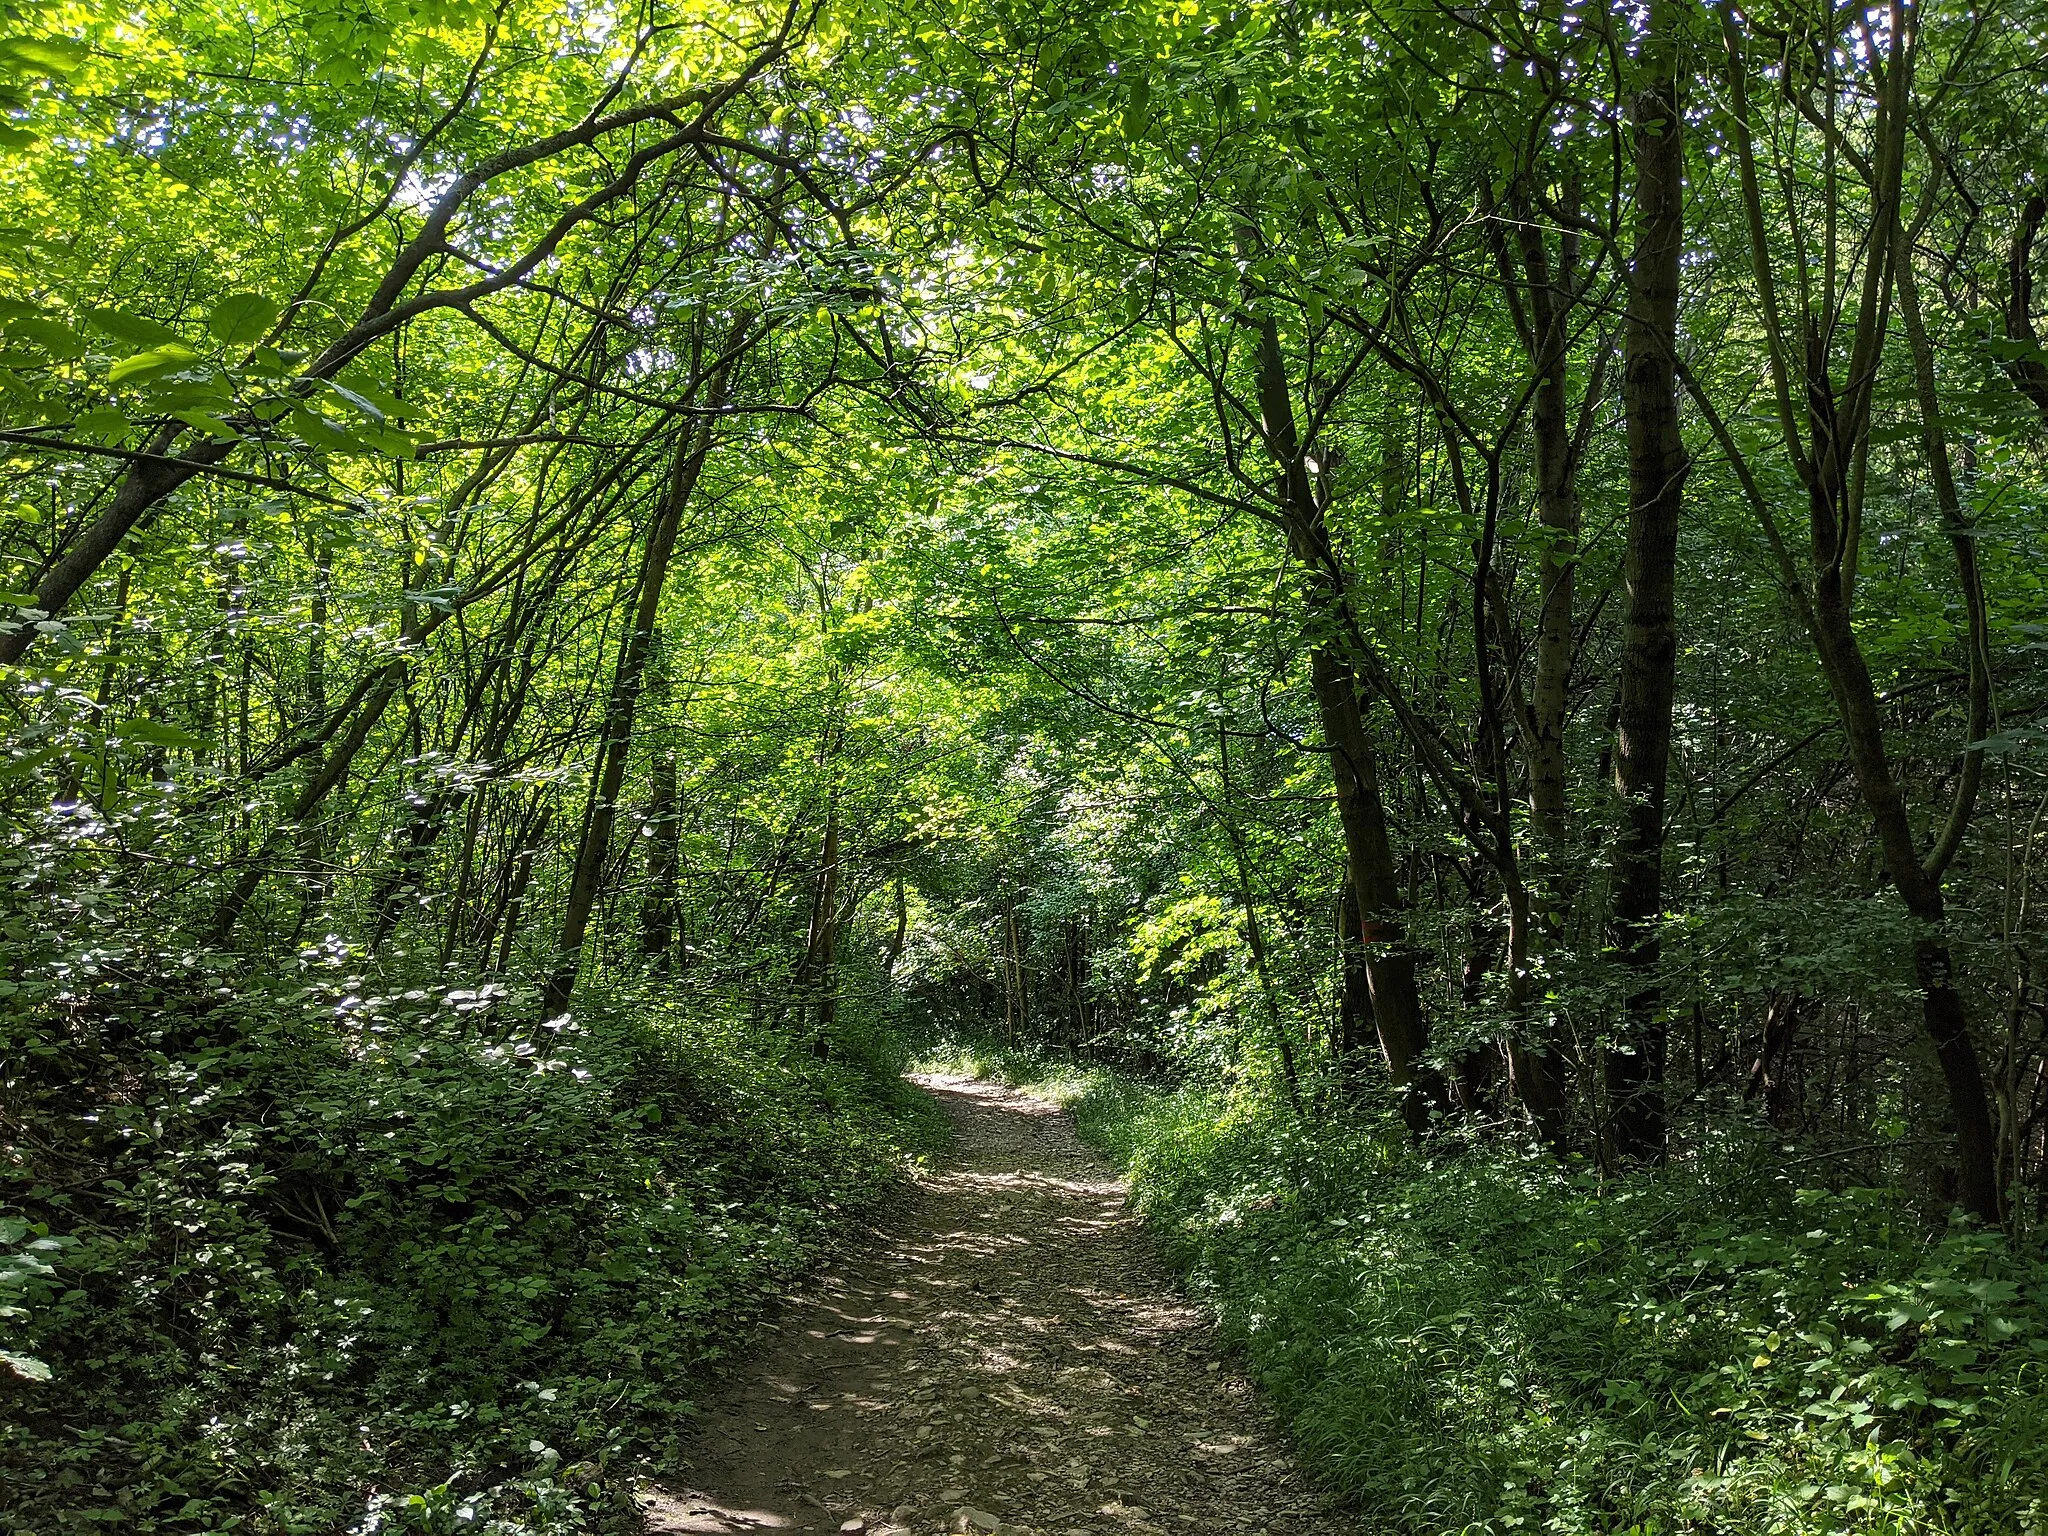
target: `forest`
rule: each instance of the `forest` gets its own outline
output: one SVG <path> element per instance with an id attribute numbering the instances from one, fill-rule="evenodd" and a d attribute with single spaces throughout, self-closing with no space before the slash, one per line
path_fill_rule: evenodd
<path id="1" fill-rule="evenodd" d="M 905 1072 L 1000 1079 L 1066 1105 L 1282 1434 L 1338 1529 L 1420 1535 L 2048 1532 L 2048 975 L 2048 507 L 2048 5 L 2026 0 L 324 0 L 7 0 L 0 46 L 0 1534 L 639 1530 L 635 1491 L 691 1463 L 690 1424 L 781 1302 L 951 1156 L 948 1115 Z M 1153 1530 L 1121 1495 L 1081 1531 Z"/>

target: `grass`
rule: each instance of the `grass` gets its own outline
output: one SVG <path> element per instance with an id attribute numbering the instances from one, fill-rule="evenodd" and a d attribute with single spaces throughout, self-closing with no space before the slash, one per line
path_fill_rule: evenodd
<path id="1" fill-rule="evenodd" d="M 1894 1191 L 1802 1189 L 1774 1160 L 1774 1149 L 1734 1126 L 1684 1166 L 1604 1186 L 1534 1151 L 1473 1148 L 1423 1158 L 1391 1126 L 1328 1112 L 1300 1119 L 1269 1099 L 1193 1087 L 1170 1091 L 1021 1052 L 965 1044 L 927 1058 L 948 1069 L 999 1078 L 1072 1107 L 1082 1134 L 1126 1171 L 1138 1207 L 1270 1396 L 1307 1465 L 1376 1529 L 1423 1534 L 1549 1532 L 1570 1536 L 1995 1536 L 2048 1532 L 2048 1262 L 1969 1227 L 1930 1233 Z"/>

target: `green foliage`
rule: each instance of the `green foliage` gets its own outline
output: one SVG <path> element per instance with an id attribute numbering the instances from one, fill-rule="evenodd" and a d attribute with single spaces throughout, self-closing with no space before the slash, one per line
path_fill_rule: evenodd
<path id="1" fill-rule="evenodd" d="M 637 995 L 608 994 L 557 1030 L 514 1024 L 495 989 L 360 990 L 364 977 L 317 972 L 292 991 L 249 983 L 225 998 L 190 974 L 135 988 L 129 1007 L 63 1028 L 10 1026 L 12 1100 L 50 1150 L 36 1170 L 10 1169 L 7 1202 L 35 1216 L 0 1219 L 0 1317 L 9 1350 L 0 1530 L 34 1533 L 83 1519 L 142 1531 L 567 1530 L 624 1523 L 624 1477 L 674 1444 L 696 1390 L 784 1282 L 896 1184 L 905 1147 L 932 1144 L 934 1112 L 904 1089 L 876 1034 L 847 1059 L 824 1063 L 786 1036 Z"/>

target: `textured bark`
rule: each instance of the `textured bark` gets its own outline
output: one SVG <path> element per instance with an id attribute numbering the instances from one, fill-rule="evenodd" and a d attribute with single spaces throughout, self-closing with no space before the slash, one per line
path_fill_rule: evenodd
<path id="1" fill-rule="evenodd" d="M 1854 630 L 1838 576 L 1824 569 L 1814 584 L 1812 609 L 1816 642 L 1844 729 L 1849 760 L 1876 832 L 1885 863 L 1908 913 L 1922 925 L 1924 935 L 1914 942 L 1914 970 L 1922 995 L 1923 1026 L 1934 1048 L 1948 1094 L 1957 1142 L 1959 1193 L 1965 1208 L 1990 1223 L 2001 1219 L 1995 1131 L 1981 1065 L 1954 982 L 1953 957 L 1943 934 L 1945 900 L 1940 880 L 1922 864 L 1905 799 L 1886 752 L 1876 691 Z"/>
<path id="2" fill-rule="evenodd" d="M 892 879 L 892 905 L 894 917 L 894 929 L 884 956 L 884 976 L 891 977 L 900 960 L 907 937 L 908 916 L 905 883 L 902 873 L 899 869 Z"/>
<path id="3" fill-rule="evenodd" d="M 1849 762 L 1889 874 L 1909 915 L 1922 926 L 1912 948 L 1925 1028 L 1941 1069 L 1955 1125 L 1958 1193 L 1967 1210 L 1991 1223 L 2002 1217 L 1994 1126 L 1980 1058 L 1969 1033 L 1946 939 L 1942 874 L 1965 831 L 1977 788 L 1969 757 L 1943 829 L 1925 859 L 1920 855 L 1903 788 L 1887 754 L 1878 696 L 1854 627 L 1852 609 L 1864 460 L 1893 292 L 1904 306 L 1926 448 L 1969 615 L 1972 721 L 1988 713 L 1988 667 L 1983 674 L 1982 595 L 1970 530 L 1963 526 L 1934 389 L 1932 357 L 1919 310 L 1900 204 L 1916 38 L 1895 7 L 1869 166 L 1871 237 L 1863 250 L 1853 327 L 1830 289 L 1821 314 L 1801 295 L 1804 335 L 1794 340 L 1778 303 L 1767 217 L 1750 134 L 1733 136 L 1755 277 L 1785 448 L 1807 491 L 1810 566 L 1803 576 L 1765 499 L 1745 472 L 1747 493 L 1776 555 L 1787 590 L 1795 595 L 1840 719 Z M 2029 201 L 2010 258 L 2007 328 L 2015 340 L 2032 338 L 2030 250 L 2048 206 Z M 1732 12 L 1722 11 L 1731 99 L 1738 123 L 1746 126 L 1748 60 Z M 1846 381 L 1837 388 L 1830 370 L 1830 340 L 1846 330 L 1850 338 Z M 2022 367 L 2014 379 L 2033 398 L 2029 381 L 2048 383 Z M 1803 386 L 1804 419 L 1793 396 Z"/>
<path id="4" fill-rule="evenodd" d="M 830 1029 L 836 1017 L 836 963 L 841 915 L 840 906 L 842 859 L 837 796 L 827 809 L 806 939 L 806 948 L 794 980 L 800 1008 L 816 1003 L 816 1031 L 811 1039 L 818 1056 L 826 1055 Z M 1010 922 L 1014 933 L 1014 911 Z"/>
<path id="5" fill-rule="evenodd" d="M 1354 885 L 1347 877 L 1341 888 L 1337 910 L 1339 969 L 1338 1028 L 1334 1044 L 1339 1076 L 1347 1092 L 1356 1093 L 1362 1085 L 1358 1066 L 1376 1036 L 1362 914 Z"/>
<path id="6" fill-rule="evenodd" d="M 1554 856 L 1564 843 L 1567 829 L 1567 763 L 1564 738 L 1570 673 L 1575 647 L 1574 592 L 1580 509 L 1577 487 L 1578 453 L 1568 401 L 1569 304 L 1546 252 L 1541 229 L 1531 212 L 1519 210 L 1515 225 L 1527 304 L 1528 339 L 1537 385 L 1530 412 L 1537 480 L 1536 505 L 1544 537 L 1538 561 L 1540 611 L 1537 619 L 1533 675 L 1528 697 L 1530 731 L 1523 751 L 1528 763 L 1531 826 L 1541 847 Z"/>
<path id="7" fill-rule="evenodd" d="M 2017 387 L 2044 417 L 2048 417 L 2048 364 L 2038 354 L 2040 340 L 2032 319 L 2032 252 L 2044 219 L 2048 217 L 2048 200 L 2038 193 L 2029 198 L 2022 210 L 2008 259 L 2008 293 L 2005 319 L 2008 339 L 2029 349 L 2007 361 L 2007 371 Z"/>
<path id="8" fill-rule="evenodd" d="M 673 751 L 663 747 L 654 754 L 646 816 L 646 887 L 641 906 L 641 952 L 659 974 L 667 975 L 673 965 L 676 936 L 675 909 L 676 886 L 680 867 L 680 828 L 676 760 Z"/>
<path id="9" fill-rule="evenodd" d="M 1652 73 L 1631 106 L 1635 141 L 1635 241 L 1630 266 L 1624 354 L 1630 501 L 1624 572 L 1626 600 L 1617 707 L 1613 781 L 1622 805 L 1615 855 L 1611 940 L 1627 976 L 1622 1043 L 1603 1051 L 1602 1074 L 1607 1100 L 1601 1150 L 1609 1163 L 1662 1157 L 1666 1135 L 1664 1082 L 1667 1041 L 1658 982 L 1665 807 L 1676 665 L 1675 560 L 1687 458 L 1680 430 L 1676 368 L 1677 315 L 1683 235 L 1683 157 L 1681 123 L 1661 4 L 1653 2 L 1646 54 Z"/>
<path id="10" fill-rule="evenodd" d="M 270 850 L 306 824 L 330 793 L 344 781 L 354 760 L 367 741 L 405 677 L 406 662 L 395 658 L 377 672 L 347 729 L 289 806 L 282 820 L 240 872 L 215 913 L 211 936 L 213 943 L 225 945 L 268 871 L 265 859 Z"/>

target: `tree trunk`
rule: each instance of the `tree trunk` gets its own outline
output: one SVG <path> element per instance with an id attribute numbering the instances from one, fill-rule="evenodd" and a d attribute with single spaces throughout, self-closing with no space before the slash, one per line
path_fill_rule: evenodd
<path id="1" fill-rule="evenodd" d="M 406 661 L 395 658 L 380 669 L 348 728 L 316 772 L 311 775 L 279 823 L 250 858 L 216 911 L 210 940 L 217 945 L 225 945 L 267 872 L 264 856 L 285 834 L 301 829 L 326 798 L 345 779 L 354 759 L 366 742 L 405 677 Z"/>
<path id="2" fill-rule="evenodd" d="M 681 519 L 698 482 L 710 448 L 715 417 L 726 398 L 727 370 L 721 367 L 710 379 L 704 416 L 687 427 L 661 503 L 649 527 L 633 618 L 623 643 L 608 702 L 591 791 L 570 884 L 554 967 L 542 990 L 542 1017 L 553 1018 L 568 1012 L 590 923 L 598 899 L 627 764 L 635 714 L 659 616 L 662 593 Z"/>
<path id="3" fill-rule="evenodd" d="M 1945 900 L 1940 881 L 1922 865 L 1904 797 L 1886 754 L 1876 692 L 1844 601 L 1839 573 L 1823 570 L 1815 581 L 1812 606 L 1816 644 L 1841 717 L 1851 766 L 1876 830 L 1885 865 L 1910 916 L 1923 926 L 1913 949 L 1914 970 L 1922 995 L 1923 1024 L 1941 1069 L 1955 1123 L 1960 1197 L 1965 1208 L 1989 1223 L 2000 1221 L 1995 1132 L 1980 1059 L 1969 1033 L 1961 998 L 1955 987 L 1953 958 L 1944 934 Z M 1817 483 L 1815 505 L 1823 499 Z"/>
<path id="4" fill-rule="evenodd" d="M 1418 1134 L 1444 1098 L 1441 1079 L 1424 1061 L 1429 1044 L 1416 981 L 1416 956 L 1400 921 L 1402 898 L 1379 786 L 1376 753 L 1366 733 L 1353 674 L 1332 645 L 1317 645 L 1311 656 L 1311 674 L 1327 750 L 1330 754 L 1339 818 L 1345 841 L 1347 877 L 1359 917 L 1357 939 L 1364 949 L 1367 986 L 1382 1054 L 1401 1100 L 1404 1119 Z"/>
<path id="5" fill-rule="evenodd" d="M 884 977 L 891 978 L 903 952 L 907 936 L 908 913 L 904 878 L 900 868 L 893 876 L 892 902 L 895 924 L 892 936 L 885 954 Z"/>
<path id="6" fill-rule="evenodd" d="M 100 515 L 46 572 L 37 585 L 33 607 L 51 616 L 60 613 L 149 510 L 195 475 L 223 461 L 238 440 L 205 439 L 179 458 L 169 454 L 185 427 L 172 425 L 161 430 L 143 450 L 150 456 L 133 464 Z M 18 662 L 38 633 L 31 623 L 19 623 L 13 631 L 0 636 L 0 662 Z"/>
<path id="7" fill-rule="evenodd" d="M 805 952 L 795 977 L 800 1020 L 807 1018 L 810 1003 L 816 1003 L 816 1031 L 811 1040 L 820 1057 L 827 1054 L 829 1031 L 836 1017 L 836 961 L 840 912 L 841 855 L 837 795 L 828 807 L 822 839 Z"/>
<path id="8" fill-rule="evenodd" d="M 1636 225 L 1624 343 L 1630 506 L 1624 569 L 1626 603 L 1617 708 L 1613 782 L 1623 805 L 1616 847 L 1611 939 L 1627 977 L 1622 1041 L 1603 1050 L 1602 1075 L 1607 1101 L 1601 1148 L 1607 1164 L 1662 1158 L 1667 1134 L 1664 1085 L 1667 1039 L 1658 981 L 1665 806 L 1676 664 L 1675 558 L 1687 458 L 1680 430 L 1676 370 L 1677 315 L 1683 235 L 1683 153 L 1680 115 L 1663 0 L 1653 0 L 1645 55 L 1651 75 L 1633 103 Z"/>
<path id="9" fill-rule="evenodd" d="M 655 750 L 646 816 L 647 853 L 646 858 L 646 887 L 641 906 L 641 950 L 657 974 L 665 977 L 672 970 L 676 938 L 675 905 L 680 863 L 680 822 L 676 759 L 673 750 L 663 746 Z"/>
<path id="10" fill-rule="evenodd" d="M 1531 212 L 1518 208 L 1515 224 L 1528 300 L 1528 337 L 1537 386 L 1530 414 L 1537 476 L 1536 504 L 1543 535 L 1538 561 L 1539 597 L 1533 676 L 1528 703 L 1532 730 L 1526 747 L 1532 830 L 1547 859 L 1557 859 L 1568 831 L 1568 773 L 1564 734 L 1568 708 L 1568 687 L 1575 647 L 1574 608 L 1577 541 L 1580 529 L 1576 441 L 1568 400 L 1569 304 L 1561 273 L 1554 273 L 1539 224 Z"/>
<path id="11" fill-rule="evenodd" d="M 1324 510 L 1312 482 L 1296 422 L 1276 323 L 1266 318 L 1257 330 L 1259 401 L 1266 444 L 1278 467 L 1278 501 L 1294 555 L 1304 569 L 1312 638 L 1311 679 L 1333 777 L 1346 854 L 1347 880 L 1355 892 L 1374 1016 L 1384 1059 L 1401 1098 L 1404 1119 L 1418 1132 L 1447 1100 L 1440 1074 L 1427 1066 L 1427 1027 L 1416 982 L 1416 957 L 1400 921 L 1402 901 L 1379 785 L 1377 754 L 1365 729 L 1355 678 L 1342 649 L 1350 592 L 1331 545 Z"/>

